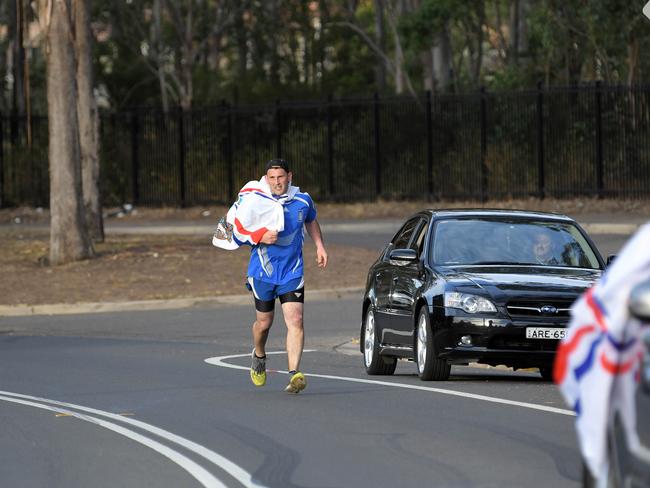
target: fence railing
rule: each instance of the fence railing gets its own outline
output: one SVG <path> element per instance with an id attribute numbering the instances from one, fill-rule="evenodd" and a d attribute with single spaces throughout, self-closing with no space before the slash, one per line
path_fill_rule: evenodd
<path id="1" fill-rule="evenodd" d="M 295 183 L 320 200 L 351 200 L 383 198 L 467 199 L 480 200 L 530 196 L 551 197 L 598 196 L 624 198 L 647 198 L 650 194 L 650 87 L 605 87 L 599 85 L 496 93 L 483 90 L 473 94 L 390 98 L 327 100 L 254 106 L 221 105 L 184 112 L 179 109 L 165 113 L 151 108 L 101 115 L 101 188 L 104 204 L 183 205 L 232 202 L 239 187 L 248 180 L 261 177 L 265 161 L 276 156 L 290 160 Z M 0 116 L 0 205 L 48 205 L 47 119 L 32 116 L 28 144 L 25 118 Z"/>

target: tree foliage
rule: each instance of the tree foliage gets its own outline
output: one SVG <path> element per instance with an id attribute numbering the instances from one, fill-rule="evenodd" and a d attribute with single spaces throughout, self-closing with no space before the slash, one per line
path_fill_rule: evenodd
<path id="1" fill-rule="evenodd" d="M 183 107 L 214 105 L 225 99 L 239 103 L 271 102 L 276 99 L 298 99 L 367 94 L 381 89 L 388 93 L 419 93 L 426 89 L 472 91 L 482 85 L 491 88 L 530 88 L 541 80 L 549 85 L 563 85 L 596 81 L 625 84 L 647 83 L 650 61 L 641 54 L 650 47 L 650 23 L 643 15 L 639 3 L 618 0 L 371 0 L 118 0 L 111 2 L 93 2 L 94 60 L 99 101 L 106 107 L 117 111 L 136 106 Z M 12 55 L 19 31 L 14 16 L 17 6 L 23 6 L 26 25 L 35 22 L 27 0 L 11 0 L 0 3 L 0 63 L 3 69 L 0 111 L 11 112 L 21 103 L 16 97 L 16 55 Z M 33 34 L 23 40 L 31 80 L 26 81 L 34 110 L 45 109 L 43 43 L 34 29 L 22 30 Z"/>

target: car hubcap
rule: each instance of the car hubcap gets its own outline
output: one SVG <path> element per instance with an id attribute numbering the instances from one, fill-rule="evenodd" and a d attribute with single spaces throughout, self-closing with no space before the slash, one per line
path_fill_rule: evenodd
<path id="1" fill-rule="evenodd" d="M 366 366 L 369 366 L 371 363 L 374 350 L 374 315 L 372 311 L 368 311 L 366 318 L 364 334 L 364 357 Z"/>
<path id="2" fill-rule="evenodd" d="M 418 370 L 421 374 L 424 370 L 427 350 L 427 335 L 426 318 L 422 315 L 419 320 L 418 326 L 417 345 L 417 360 Z"/>

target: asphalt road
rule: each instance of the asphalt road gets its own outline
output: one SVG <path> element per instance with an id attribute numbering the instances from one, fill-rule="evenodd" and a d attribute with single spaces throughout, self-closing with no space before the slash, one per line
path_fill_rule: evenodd
<path id="1" fill-rule="evenodd" d="M 350 342 L 359 332 L 360 296 L 309 303 L 306 309 L 307 346 L 302 368 L 308 376 L 308 388 L 298 396 L 285 395 L 285 355 L 270 355 L 269 368 L 274 369 L 265 388 L 253 388 L 248 376 L 252 306 L 230 306 L 163 311 L 24 317 L 0 317 L 0 485 L 14 487 L 171 487 L 218 486 L 320 487 L 449 486 L 457 487 L 579 486 L 580 461 L 571 417 L 553 384 L 544 383 L 536 372 L 482 368 L 453 367 L 451 380 L 444 383 L 420 382 L 411 363 L 401 362 L 394 377 L 368 377 L 363 371 L 360 354 Z M 400 223 L 393 228 L 329 228 L 326 240 L 380 250 Z M 617 253 L 628 235 L 592 235 L 603 256 Z M 269 351 L 283 351 L 284 327 L 280 320 L 271 332 Z"/>
<path id="2" fill-rule="evenodd" d="M 309 302 L 306 311 L 307 343 L 302 368 L 308 376 L 308 388 L 297 397 L 282 392 L 287 380 L 284 354 L 270 356 L 269 368 L 275 370 L 264 388 L 253 387 L 248 376 L 250 345 L 249 326 L 254 316 L 250 307 L 233 307 L 83 315 L 0 318 L 0 422 L 0 469 L 3 486 L 32 487 L 168 487 L 223 486 L 321 487 L 522 486 L 578 486 L 580 468 L 572 417 L 567 413 L 555 386 L 542 382 L 537 373 L 480 368 L 454 367 L 449 383 L 419 382 L 413 363 L 401 362 L 393 377 L 368 377 L 362 369 L 360 353 L 343 344 L 359 334 L 359 296 L 325 302 Z M 279 321 L 272 330 L 269 350 L 283 350 L 284 326 Z"/>

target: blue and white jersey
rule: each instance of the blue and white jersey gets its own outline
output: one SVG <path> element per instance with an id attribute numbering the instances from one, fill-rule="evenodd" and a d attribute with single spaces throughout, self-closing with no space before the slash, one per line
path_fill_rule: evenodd
<path id="1" fill-rule="evenodd" d="M 298 192 L 294 197 L 284 203 L 284 230 L 278 234 L 278 238 L 275 244 L 271 245 L 261 244 L 252 247 L 251 254 L 247 275 L 256 279 L 278 285 L 282 285 L 292 280 L 303 276 L 303 256 L 302 251 L 304 240 L 304 224 L 314 221 L 317 215 L 316 208 L 309 194 Z"/>

